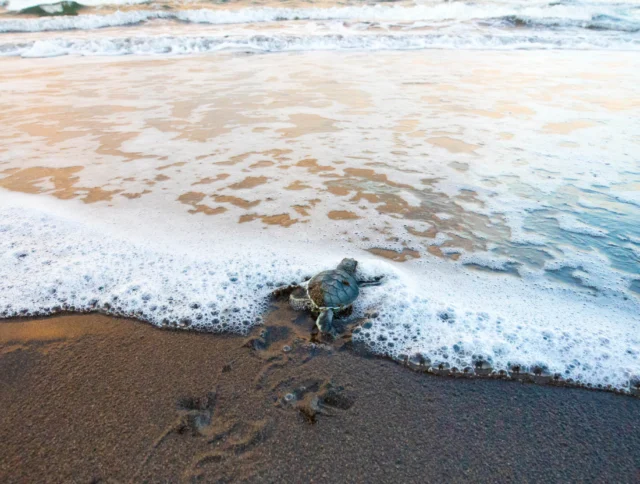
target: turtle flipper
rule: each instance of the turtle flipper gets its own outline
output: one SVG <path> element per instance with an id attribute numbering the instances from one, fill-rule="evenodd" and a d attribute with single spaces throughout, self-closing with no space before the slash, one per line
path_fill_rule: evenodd
<path id="1" fill-rule="evenodd" d="M 291 293 L 300 286 L 296 284 L 291 284 L 291 285 L 279 287 L 274 290 L 270 293 L 271 298 L 276 300 L 290 296 Z"/>
<path id="2" fill-rule="evenodd" d="M 359 287 L 376 286 L 377 286 L 382 284 L 382 280 L 385 276 L 378 276 L 370 280 L 357 280 Z"/>
<path id="3" fill-rule="evenodd" d="M 334 314 L 332 309 L 328 309 L 321 312 L 320 313 L 316 321 L 316 325 L 321 333 L 329 333 L 333 335 L 337 334 L 332 324 Z"/>

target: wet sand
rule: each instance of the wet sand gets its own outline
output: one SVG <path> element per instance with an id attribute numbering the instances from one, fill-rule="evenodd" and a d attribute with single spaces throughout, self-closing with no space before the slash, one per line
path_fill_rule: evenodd
<path id="1" fill-rule="evenodd" d="M 453 481 L 532 482 L 542 481 L 637 482 L 640 477 L 640 399 L 601 392 L 500 381 L 443 378 L 417 373 L 392 362 L 357 354 L 348 344 L 314 345 L 310 340 L 311 320 L 281 307 L 273 312 L 265 325 L 247 337 L 161 330 L 140 322 L 95 315 L 69 315 L 30 321 L 9 321 L 0 323 L 0 443 L 0 482 L 233 482 L 434 482 Z"/>

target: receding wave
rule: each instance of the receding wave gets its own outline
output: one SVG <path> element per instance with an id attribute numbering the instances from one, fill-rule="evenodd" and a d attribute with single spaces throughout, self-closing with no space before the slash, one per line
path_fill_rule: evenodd
<path id="1" fill-rule="evenodd" d="M 307 36 L 283 35 L 254 35 L 230 38 L 223 36 L 163 36 L 84 39 L 56 39 L 0 44 L 0 56 L 51 57 L 66 55 L 125 55 L 192 54 L 222 51 L 279 52 L 325 50 L 364 50 L 368 51 L 391 50 L 448 49 L 488 49 L 501 50 L 546 49 L 581 50 L 599 49 L 640 50 L 640 39 L 607 39 L 599 37 L 587 38 L 524 35 L 520 36 L 479 35 L 475 36 L 431 34 L 427 35 L 329 35 Z"/>
<path id="2" fill-rule="evenodd" d="M 227 24 L 306 20 L 324 21 L 337 20 L 400 22 L 410 24 L 424 22 L 430 24 L 478 21 L 526 26 L 559 26 L 593 28 L 633 32 L 640 31 L 640 20 L 610 7 L 557 6 L 518 8 L 495 5 L 490 6 L 445 3 L 434 5 L 424 5 L 411 7 L 383 6 L 317 8 L 248 8 L 236 10 L 194 9 L 168 11 L 164 10 L 145 10 L 119 11 L 105 15 L 60 16 L 35 19 L 13 19 L 0 22 L 0 32 L 26 32 L 95 29 L 118 26 L 133 25 L 153 20 L 164 19 L 218 25 Z"/>

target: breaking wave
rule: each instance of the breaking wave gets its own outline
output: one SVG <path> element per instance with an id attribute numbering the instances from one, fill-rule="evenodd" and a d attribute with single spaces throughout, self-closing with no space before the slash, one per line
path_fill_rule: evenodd
<path id="1" fill-rule="evenodd" d="M 599 49 L 640 50 L 640 39 L 611 39 L 599 37 L 588 37 L 525 35 L 518 36 L 482 35 L 473 36 L 440 34 L 418 35 L 329 35 L 307 36 L 281 35 L 254 35 L 234 37 L 218 36 L 166 36 L 78 39 L 56 39 L 0 44 L 0 56 L 51 57 L 65 55 L 125 55 L 190 54 L 232 50 L 259 52 L 279 52 L 325 50 L 408 50 L 431 49 L 484 49 L 504 50 L 527 49 L 557 49 L 580 50 Z"/>
<path id="2" fill-rule="evenodd" d="M 420 5 L 411 7 L 391 6 L 380 6 L 317 8 L 248 8 L 236 10 L 193 9 L 179 10 L 145 10 L 119 11 L 104 15 L 63 16 L 33 19 L 13 19 L 0 21 L 0 32 L 28 32 L 70 30 L 85 30 L 138 24 L 159 19 L 165 19 L 185 22 L 217 25 L 285 21 L 329 21 L 333 20 L 375 22 L 390 22 L 423 25 L 433 25 L 455 22 L 475 22 L 497 26 L 524 26 L 540 28 L 569 28 L 573 27 L 628 32 L 640 32 L 640 18 L 624 9 L 607 6 L 569 6 L 521 7 L 494 5 L 489 6 L 457 3 L 441 3 L 433 5 Z"/>
<path id="3" fill-rule="evenodd" d="M 489 19 L 485 23 L 492 26 L 514 27 L 545 28 L 553 28 L 557 29 L 566 28 L 576 28 L 592 30 L 607 30 L 634 33 L 640 31 L 640 22 L 636 21 L 626 20 L 620 17 L 608 15 L 595 15 L 588 19 L 545 18 L 536 18 L 514 15 L 504 17 Z"/>

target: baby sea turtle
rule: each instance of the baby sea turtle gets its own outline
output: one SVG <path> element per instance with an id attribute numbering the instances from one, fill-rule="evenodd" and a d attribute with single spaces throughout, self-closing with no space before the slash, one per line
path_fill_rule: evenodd
<path id="1" fill-rule="evenodd" d="M 355 278 L 358 261 L 345 257 L 335 269 L 321 272 L 302 284 L 288 286 L 276 289 L 272 294 L 277 297 L 290 293 L 289 300 L 292 309 L 302 311 L 306 310 L 318 315 L 316 325 L 321 332 L 328 333 L 335 335 L 336 331 L 332 323 L 334 317 L 347 313 L 351 310 L 353 303 L 359 295 L 360 287 L 380 284 L 381 277 L 368 281 L 359 281 Z"/>

